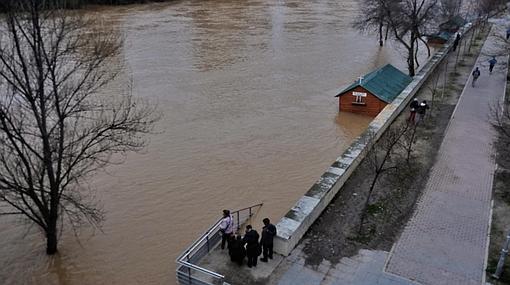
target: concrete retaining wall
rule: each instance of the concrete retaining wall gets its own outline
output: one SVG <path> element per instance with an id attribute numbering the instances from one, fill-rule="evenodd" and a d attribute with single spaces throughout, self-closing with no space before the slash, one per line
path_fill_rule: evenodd
<path id="1" fill-rule="evenodd" d="M 420 70 L 413 80 L 399 95 L 392 103 L 387 105 L 381 112 L 369 125 L 366 131 L 358 137 L 340 157 L 334 162 L 304 196 L 303 195 L 284 217 L 276 224 L 278 234 L 274 241 L 274 250 L 278 253 L 287 256 L 297 244 L 309 228 L 320 215 L 363 159 L 370 148 L 379 138 L 401 112 L 405 109 L 407 105 L 428 78 L 447 55 L 452 47 L 453 41 L 453 36 L 440 50 L 436 52 Z M 461 31 L 464 35 L 469 29 L 472 24 L 467 24 Z"/>

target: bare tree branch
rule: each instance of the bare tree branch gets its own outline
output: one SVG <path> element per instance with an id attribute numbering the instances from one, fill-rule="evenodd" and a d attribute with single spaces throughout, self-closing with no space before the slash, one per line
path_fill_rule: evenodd
<path id="1" fill-rule="evenodd" d="M 104 95 L 100 91 L 115 78 L 119 71 L 118 55 L 122 45 L 122 37 L 112 28 L 97 25 L 92 18 L 85 18 L 78 13 L 61 9 L 56 3 L 34 0 L 9 0 L 1 3 L 8 12 L 0 26 L 0 126 L 0 206 L 4 205 L 13 209 L 4 212 L 22 214 L 46 233 L 48 255 L 57 251 L 57 239 L 64 225 L 64 214 L 76 235 L 78 227 L 87 223 L 99 228 L 104 218 L 104 213 L 91 195 L 86 195 L 90 190 L 85 182 L 92 174 L 110 164 L 112 155 L 141 150 L 147 142 L 143 135 L 149 133 L 158 117 L 154 108 L 134 99 L 130 92 Z"/>

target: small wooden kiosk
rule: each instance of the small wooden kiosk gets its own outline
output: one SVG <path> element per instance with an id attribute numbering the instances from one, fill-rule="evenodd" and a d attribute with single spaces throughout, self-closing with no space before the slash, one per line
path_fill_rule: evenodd
<path id="1" fill-rule="evenodd" d="M 335 96 L 339 98 L 339 111 L 350 112 L 372 116 L 376 116 L 385 106 L 393 101 L 413 79 L 390 64 L 388 64 L 362 77 Z"/>

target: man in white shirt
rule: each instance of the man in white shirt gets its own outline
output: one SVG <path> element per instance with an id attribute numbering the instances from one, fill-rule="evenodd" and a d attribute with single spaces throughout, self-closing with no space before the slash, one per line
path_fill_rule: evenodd
<path id="1" fill-rule="evenodd" d="M 231 215 L 229 210 L 223 210 L 223 217 L 221 221 L 220 222 L 220 231 L 222 234 L 221 249 L 225 249 L 225 243 L 227 243 L 227 247 L 230 240 L 230 239 L 233 235 L 233 219 Z"/>

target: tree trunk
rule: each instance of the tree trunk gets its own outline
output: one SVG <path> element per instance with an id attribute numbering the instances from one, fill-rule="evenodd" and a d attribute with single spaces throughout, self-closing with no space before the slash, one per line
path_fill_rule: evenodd
<path id="1" fill-rule="evenodd" d="M 406 153 L 407 151 L 406 160 L 407 164 L 411 163 L 410 162 L 411 155 L 413 148 L 416 132 L 416 125 L 413 125 L 412 128 L 411 138 L 410 139 L 408 147 L 407 145 Z M 434 94 L 432 94 L 432 95 L 434 99 Z"/>
<path id="2" fill-rule="evenodd" d="M 46 253 L 49 255 L 54 255 L 57 251 L 57 246 L 58 242 L 57 237 L 57 222 L 56 217 L 53 221 L 50 222 L 46 231 L 47 243 Z"/>
<path id="3" fill-rule="evenodd" d="M 414 47 L 414 38 L 411 42 L 410 47 L 408 53 L 408 57 L 407 61 L 408 67 L 409 76 L 414 77 L 415 75 L 415 67 L 414 52 L 415 48 Z"/>
<path id="4" fill-rule="evenodd" d="M 383 24 L 381 21 L 379 24 L 379 44 L 382 48 L 383 44 Z"/>
<path id="5" fill-rule="evenodd" d="M 366 218 L 366 213 L 368 206 L 370 202 L 370 199 L 376 183 L 381 172 L 380 170 L 376 170 L 375 176 L 374 177 L 371 183 L 369 190 L 362 212 L 360 219 L 360 222 L 358 230 L 358 234 L 360 234 L 361 236 L 363 229 L 363 225 Z"/>

